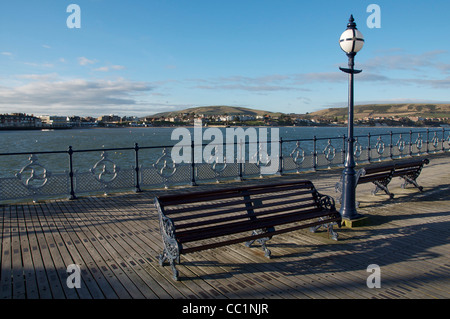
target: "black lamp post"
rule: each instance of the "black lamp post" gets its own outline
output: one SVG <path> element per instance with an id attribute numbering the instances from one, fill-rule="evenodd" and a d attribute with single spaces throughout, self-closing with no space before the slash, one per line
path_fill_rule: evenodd
<path id="1" fill-rule="evenodd" d="M 356 212 L 356 177 L 354 155 L 354 140 L 355 142 L 353 131 L 354 107 L 354 75 L 359 73 L 363 70 L 354 70 L 354 58 L 357 52 L 361 50 L 364 44 L 363 35 L 357 29 L 352 15 L 351 15 L 346 29 L 342 34 L 340 38 L 340 47 L 348 56 L 348 68 L 340 68 L 341 71 L 349 74 L 349 92 L 348 101 L 349 105 L 348 110 L 348 134 L 346 159 L 343 174 L 343 178 L 341 208 L 340 212 L 343 219 L 349 220 L 353 220 L 363 217 Z"/>

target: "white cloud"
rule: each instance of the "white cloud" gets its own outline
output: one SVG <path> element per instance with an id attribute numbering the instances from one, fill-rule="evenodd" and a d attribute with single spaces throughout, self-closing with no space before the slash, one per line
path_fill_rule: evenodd
<path id="1" fill-rule="evenodd" d="M 85 57 L 79 57 L 78 60 L 79 64 L 83 66 L 85 66 L 91 64 L 95 64 L 96 62 L 95 60 L 91 60 Z"/>
<path id="2" fill-rule="evenodd" d="M 60 76 L 56 73 L 50 73 L 46 74 L 27 74 L 17 75 L 16 77 L 20 79 L 37 80 L 53 80 L 58 78 Z"/>
<path id="3" fill-rule="evenodd" d="M 401 52 L 398 54 L 378 55 L 362 63 L 362 68 L 372 71 L 400 70 L 405 71 L 417 71 L 433 69 L 439 69 L 444 70 L 449 68 L 449 65 L 441 62 L 437 59 L 441 56 L 449 53 L 443 50 L 436 50 L 434 51 L 430 51 L 419 54 L 412 54 Z"/>
<path id="4" fill-rule="evenodd" d="M 94 69 L 94 71 L 107 72 L 111 71 L 112 70 L 121 70 L 125 69 L 125 67 L 120 65 L 113 65 L 111 66 L 106 66 Z"/>
<path id="5" fill-rule="evenodd" d="M 24 62 L 24 64 L 30 66 L 40 68 L 53 68 L 54 66 L 54 64 L 47 62 L 38 63 L 32 62 Z"/>
<path id="6" fill-rule="evenodd" d="M 54 80 L 58 76 L 54 74 L 41 75 L 30 74 L 19 76 L 23 79 L 31 80 L 31 82 L 14 87 L 0 87 L 0 113 L 10 113 L 19 110 L 25 110 L 29 113 L 40 114 L 68 114 L 77 113 L 81 115 L 87 113 L 99 112 L 103 113 L 110 109 L 124 110 L 125 109 L 134 109 L 138 110 L 142 108 L 142 101 L 139 100 L 139 96 L 146 94 L 155 88 L 148 83 L 129 81 L 121 78 L 114 80 L 86 80 L 82 79 L 60 80 Z"/>

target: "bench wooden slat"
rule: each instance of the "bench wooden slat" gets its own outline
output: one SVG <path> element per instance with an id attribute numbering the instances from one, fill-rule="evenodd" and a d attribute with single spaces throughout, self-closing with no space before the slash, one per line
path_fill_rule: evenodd
<path id="1" fill-rule="evenodd" d="M 302 188 L 311 188 L 312 183 L 302 183 L 296 182 L 295 184 L 291 183 L 285 183 L 273 185 L 270 186 L 270 189 L 258 186 L 254 187 L 243 187 L 232 189 L 227 189 L 223 190 L 219 193 L 212 191 L 203 192 L 179 195 L 174 195 L 162 196 L 158 197 L 159 201 L 164 204 L 164 206 L 193 203 L 200 201 L 216 200 L 221 199 L 231 198 L 235 197 L 240 196 L 242 191 L 246 191 L 249 192 L 248 195 L 252 195 L 261 194 L 269 192 L 284 191 Z"/>
<path id="2" fill-rule="evenodd" d="M 183 248 L 183 253 L 190 253 L 207 249 L 215 248 L 227 245 L 235 244 L 252 240 L 260 238 L 268 237 L 268 234 L 258 234 L 260 235 L 254 235 L 231 239 L 222 242 L 216 243 L 207 244 L 197 247 L 193 247 Z M 316 226 L 323 224 L 323 222 L 329 223 L 338 222 L 341 220 L 341 216 L 337 217 L 330 217 L 329 219 L 325 220 L 312 222 L 305 224 L 292 226 L 292 227 L 282 229 L 273 231 L 269 233 L 270 236 L 273 236 L 293 231 Z"/>
<path id="3" fill-rule="evenodd" d="M 219 208 L 243 204 L 250 203 L 255 200 L 250 198 L 248 199 L 240 199 L 228 201 L 223 201 L 213 204 L 207 202 L 204 204 L 192 206 L 178 208 L 174 208 L 169 210 L 166 209 L 166 215 L 170 215 L 189 212 L 193 210 L 207 210 L 215 208 Z M 264 197 L 265 200 L 269 200 L 274 199 L 283 198 L 287 197 L 285 193 L 280 194 Z M 303 195 L 312 193 L 312 190 L 308 190 L 306 191 L 302 191 L 288 194 L 291 196 L 297 195 Z M 173 217 L 171 220 L 176 221 L 185 219 L 186 217 Z"/>
<path id="4" fill-rule="evenodd" d="M 232 221 L 249 219 L 251 217 L 256 218 L 285 211 L 290 211 L 294 210 L 301 211 L 299 210 L 311 207 L 316 207 L 316 205 L 312 203 L 307 204 L 280 208 L 270 210 L 266 210 L 259 212 L 253 212 L 250 216 L 248 213 L 226 217 L 208 220 L 206 220 L 178 225 L 177 224 L 177 229 L 181 229 L 192 228 L 201 226 L 206 225 L 222 223 Z M 258 207 L 253 207 L 253 209 L 261 208 L 262 206 Z M 275 202 L 272 206 L 278 206 Z M 201 229 L 197 231 L 203 231 Z M 242 208 L 240 210 L 242 213 Z"/>
<path id="5" fill-rule="evenodd" d="M 313 199 L 311 197 L 307 197 L 290 199 L 292 197 L 286 197 L 282 200 L 269 202 L 269 198 L 268 200 L 265 196 L 264 198 L 255 198 L 244 200 L 240 203 L 231 205 L 228 205 L 228 203 L 221 202 L 221 209 L 216 211 L 206 210 L 208 212 L 180 216 L 171 218 L 174 223 L 185 220 L 195 219 L 204 217 L 215 216 L 237 212 L 241 212 L 248 216 L 248 209 L 256 209 L 264 207 L 269 207 L 289 204 L 298 203 L 306 201 L 310 201 Z M 185 213 L 197 211 L 206 211 L 202 205 L 198 207 L 188 207 L 191 209 Z M 260 203 L 262 199 L 264 199 L 264 204 Z M 170 213 L 166 215 L 170 215 Z"/>
<path id="6" fill-rule="evenodd" d="M 393 176 L 396 177 L 401 176 L 407 174 L 413 173 L 417 171 L 418 167 L 414 167 L 412 168 L 405 168 L 397 170 L 395 170 Z"/>
<path id="7" fill-rule="evenodd" d="M 392 176 L 393 172 L 392 171 L 388 171 L 390 172 L 376 174 L 367 176 L 367 175 L 360 177 L 358 183 L 360 184 L 368 182 L 370 182 Z"/>
<path id="8" fill-rule="evenodd" d="M 382 172 L 389 172 L 395 169 L 395 165 L 393 164 L 389 164 L 387 165 L 381 165 L 373 167 L 368 167 L 364 168 L 364 169 L 366 173 L 364 174 L 369 175 L 374 174 Z"/>
<path id="9" fill-rule="evenodd" d="M 180 243 L 186 243 L 210 238 L 212 233 L 216 237 L 224 236 L 239 233 L 275 226 L 296 222 L 313 218 L 318 218 L 324 216 L 320 214 L 320 210 L 316 208 L 315 210 L 304 214 L 283 214 L 271 217 L 261 218 L 255 221 L 248 220 L 248 221 L 235 222 L 222 225 L 207 227 L 209 228 L 204 228 L 200 231 L 196 230 L 184 231 L 177 233 L 176 235 Z"/>

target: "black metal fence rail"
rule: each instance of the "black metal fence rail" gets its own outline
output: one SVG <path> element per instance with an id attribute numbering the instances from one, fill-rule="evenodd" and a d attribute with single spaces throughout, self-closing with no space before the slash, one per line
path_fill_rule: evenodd
<path id="1" fill-rule="evenodd" d="M 259 154 L 250 154 L 248 150 L 251 142 L 236 144 L 232 147 L 240 147 L 246 156 L 245 161 L 226 162 L 217 160 L 198 162 L 194 160 L 195 151 L 203 151 L 206 146 L 216 146 L 221 144 L 204 143 L 197 146 L 192 140 L 190 145 L 184 145 L 190 152 L 190 161 L 175 163 L 171 157 L 171 149 L 176 145 L 140 146 L 136 143 L 132 147 L 75 150 L 70 145 L 66 151 L 52 151 L 0 153 L 0 160 L 14 156 L 21 158 L 9 174 L 2 174 L 0 178 L 0 203 L 12 200 L 36 200 L 52 197 L 68 197 L 75 200 L 81 194 L 87 195 L 102 192 L 133 190 L 139 192 L 145 189 L 168 187 L 178 185 L 196 185 L 203 182 L 219 182 L 232 179 L 241 180 L 245 178 L 263 176 L 262 167 L 267 166 L 269 162 L 261 160 Z M 450 129 L 443 128 L 437 130 L 409 131 L 371 135 L 371 134 L 355 136 L 354 153 L 357 164 L 373 162 L 440 152 L 448 152 L 450 148 Z M 280 139 L 276 144 L 277 149 L 271 149 L 269 141 L 267 154 L 277 154 L 278 160 L 276 171 L 272 174 L 280 175 L 343 166 L 345 160 L 347 136 L 325 137 L 307 139 Z M 127 152 L 126 160 L 114 158 L 109 155 Z M 67 157 L 65 165 L 55 158 L 56 155 Z M 40 156 L 51 156 L 45 164 L 40 160 Z M 29 159 L 24 166 L 19 165 L 26 155 Z M 100 152 L 100 158 L 86 155 Z M 82 166 L 86 163 L 90 164 L 88 169 Z"/>

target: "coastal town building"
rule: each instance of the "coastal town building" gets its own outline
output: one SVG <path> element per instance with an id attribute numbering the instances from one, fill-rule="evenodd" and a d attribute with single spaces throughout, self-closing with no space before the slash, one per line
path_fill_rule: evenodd
<path id="1" fill-rule="evenodd" d="M 39 116 L 42 122 L 42 126 L 44 127 L 51 128 L 62 128 L 69 127 L 69 125 L 67 121 L 67 116 L 46 115 L 45 115 Z"/>
<path id="2" fill-rule="evenodd" d="M 0 114 L 0 128 L 27 128 L 42 127 L 42 120 L 32 115 L 28 115 L 23 113 L 13 113 L 11 114 Z"/>

